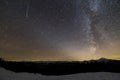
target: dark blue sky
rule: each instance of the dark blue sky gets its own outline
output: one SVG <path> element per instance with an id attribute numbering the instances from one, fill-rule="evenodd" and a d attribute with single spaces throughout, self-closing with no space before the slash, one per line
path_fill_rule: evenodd
<path id="1" fill-rule="evenodd" d="M 101 57 L 105 57 L 109 58 L 120 59 L 120 49 L 120 1 L 118 0 L 0 0 L 0 56 L 6 59 L 11 60 L 83 60 Z"/>

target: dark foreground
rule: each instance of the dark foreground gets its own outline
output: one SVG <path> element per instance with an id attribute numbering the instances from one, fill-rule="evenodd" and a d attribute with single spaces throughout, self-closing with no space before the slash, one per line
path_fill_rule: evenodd
<path id="1" fill-rule="evenodd" d="M 101 58 L 102 59 L 97 60 L 85 61 L 81 62 L 75 61 L 71 62 L 63 61 L 63 62 L 58 61 L 54 62 L 56 61 L 44 62 L 19 62 L 5 61 L 1 59 L 0 62 L 0 67 L 2 67 L 8 70 L 10 70 L 16 72 L 24 72 L 33 73 L 37 73 L 45 75 L 63 75 L 74 74 L 79 73 L 94 72 L 107 72 L 120 73 L 120 61 L 118 60 L 113 60 Z"/>

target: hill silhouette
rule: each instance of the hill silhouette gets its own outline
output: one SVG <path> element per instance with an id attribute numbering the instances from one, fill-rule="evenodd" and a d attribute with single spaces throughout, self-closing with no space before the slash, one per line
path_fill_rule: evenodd
<path id="1" fill-rule="evenodd" d="M 0 59 L 0 67 L 2 67 L 8 70 L 10 70 L 16 72 L 23 72 L 34 73 L 38 73 L 44 75 L 64 75 L 73 74 L 80 73 L 95 72 L 107 72 L 120 73 L 120 61 L 118 60 L 114 60 L 102 58 L 97 60 L 83 61 L 70 61 L 72 62 L 68 61 L 41 61 L 37 62 L 39 61 L 35 62 L 20 62 L 10 61 L 6 61 L 2 59 Z"/>

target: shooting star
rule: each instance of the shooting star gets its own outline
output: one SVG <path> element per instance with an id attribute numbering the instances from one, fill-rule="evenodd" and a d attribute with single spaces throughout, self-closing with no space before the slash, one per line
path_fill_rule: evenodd
<path id="1" fill-rule="evenodd" d="M 29 16 L 29 14 L 30 2 L 28 2 L 26 8 L 25 17 L 28 18 Z"/>

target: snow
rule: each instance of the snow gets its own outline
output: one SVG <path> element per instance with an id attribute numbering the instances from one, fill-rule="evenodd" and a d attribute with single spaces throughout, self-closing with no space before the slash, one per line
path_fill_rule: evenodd
<path id="1" fill-rule="evenodd" d="M 38 74 L 28 73 L 17 73 L 10 71 L 7 70 L 3 68 L 0 68 L 0 80 L 120 80 L 120 73 L 111 73 L 103 72 L 89 73 L 82 73 L 69 75 L 57 76 L 47 76 Z"/>

